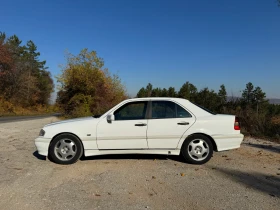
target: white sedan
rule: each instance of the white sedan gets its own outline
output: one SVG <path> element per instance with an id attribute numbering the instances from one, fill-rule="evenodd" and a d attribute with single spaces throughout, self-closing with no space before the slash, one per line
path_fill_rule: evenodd
<path id="1" fill-rule="evenodd" d="M 60 164 L 71 164 L 79 160 L 82 155 L 87 156 L 91 156 L 113 154 L 151 154 L 182 155 L 186 162 L 194 164 L 203 164 L 210 160 L 214 151 L 221 151 L 239 148 L 244 136 L 240 132 L 238 118 L 232 115 L 213 114 L 207 110 L 184 99 L 174 98 L 136 98 L 123 101 L 114 107 L 100 117 L 92 117 L 80 118 L 52 123 L 44 126 L 35 142 L 39 155 L 47 156 L 53 161 Z"/>

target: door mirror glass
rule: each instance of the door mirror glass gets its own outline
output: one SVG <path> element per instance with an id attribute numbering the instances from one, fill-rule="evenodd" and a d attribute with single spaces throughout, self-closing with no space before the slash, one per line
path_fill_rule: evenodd
<path id="1" fill-rule="evenodd" d="M 107 122 L 110 123 L 115 120 L 115 118 L 113 114 L 109 114 L 108 116 L 107 114 Z"/>

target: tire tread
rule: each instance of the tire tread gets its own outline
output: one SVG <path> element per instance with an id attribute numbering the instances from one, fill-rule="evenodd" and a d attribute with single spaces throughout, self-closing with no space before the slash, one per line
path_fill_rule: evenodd
<path id="1" fill-rule="evenodd" d="M 81 157 L 83 154 L 83 147 L 81 142 L 79 138 L 72 134 L 65 133 L 59 135 L 54 138 L 49 147 L 49 156 L 48 158 L 49 160 L 58 164 L 67 165 L 76 163 Z M 63 161 L 57 158 L 54 153 L 54 148 L 55 144 L 62 138 L 68 138 L 74 141 L 75 141 L 77 148 L 77 154 L 71 160 L 67 161 Z"/>
<path id="2" fill-rule="evenodd" d="M 210 139 L 206 136 L 202 134 L 194 134 L 188 137 L 187 137 L 182 146 L 181 150 L 181 154 L 187 163 L 199 165 L 203 164 L 209 161 L 211 158 L 213 154 L 213 145 Z M 190 142 L 191 141 L 195 139 L 202 139 L 206 141 L 209 147 L 210 153 L 209 151 L 208 157 L 201 161 L 196 161 L 192 159 L 189 155 L 187 151 L 188 150 L 188 146 Z"/>

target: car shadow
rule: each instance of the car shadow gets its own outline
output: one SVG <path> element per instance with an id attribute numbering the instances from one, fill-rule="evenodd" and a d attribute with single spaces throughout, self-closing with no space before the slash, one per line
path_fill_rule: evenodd
<path id="1" fill-rule="evenodd" d="M 254 173 L 249 173 L 237 170 L 228 169 L 222 168 L 215 168 L 216 171 L 221 173 L 225 175 L 234 181 L 246 186 L 246 188 L 250 188 L 266 193 L 272 197 L 280 197 L 280 176 L 276 176 L 259 173 L 258 172 Z"/>
<path id="2" fill-rule="evenodd" d="M 38 151 L 34 151 L 36 152 L 33 152 L 33 156 L 40 160 L 46 160 L 46 157 L 39 154 Z"/>
<path id="3" fill-rule="evenodd" d="M 84 154 L 80 159 L 81 161 L 96 160 L 123 160 L 127 159 L 136 160 L 155 160 L 153 159 L 162 160 L 169 160 L 185 163 L 184 158 L 183 160 L 182 156 L 172 155 L 165 155 L 147 154 L 113 154 L 111 155 L 101 155 L 85 157 Z M 44 160 L 48 159 L 46 157 L 39 154 L 38 151 L 34 151 L 36 152 L 33 152 L 33 156 L 40 160 Z"/>
<path id="4" fill-rule="evenodd" d="M 165 155 L 147 154 L 114 154 L 112 155 L 105 155 L 91 156 L 87 157 L 83 156 L 81 157 L 81 161 L 96 160 L 136 160 L 155 160 L 153 159 L 162 160 L 171 160 L 185 163 L 185 162 L 181 156 L 169 155 Z"/>
<path id="5" fill-rule="evenodd" d="M 266 150 L 271 152 L 280 153 L 280 148 L 279 146 L 277 147 L 270 145 L 260 144 L 248 143 L 244 143 L 242 144 L 250 147 L 252 147 Z"/>

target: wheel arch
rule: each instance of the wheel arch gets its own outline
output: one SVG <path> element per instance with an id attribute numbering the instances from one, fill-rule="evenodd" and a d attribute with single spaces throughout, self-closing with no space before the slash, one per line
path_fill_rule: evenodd
<path id="1" fill-rule="evenodd" d="M 55 138 L 63 134 L 69 134 L 74 136 L 81 142 L 82 148 L 82 155 L 84 155 L 84 145 L 81 139 L 80 138 L 80 137 L 73 133 L 69 132 L 63 132 L 59 133 L 54 136 L 53 137 L 50 142 L 48 149 L 48 153 L 49 155 L 49 150 L 52 143 Z"/>
<path id="2" fill-rule="evenodd" d="M 211 142 L 213 146 L 213 150 L 217 152 L 218 151 L 216 142 L 215 141 L 210 135 L 204 133 L 196 132 L 198 133 L 193 133 L 189 135 L 184 139 L 183 144 L 186 140 L 186 139 L 192 136 L 197 134 L 206 136 L 207 137 L 208 137 Z"/>

